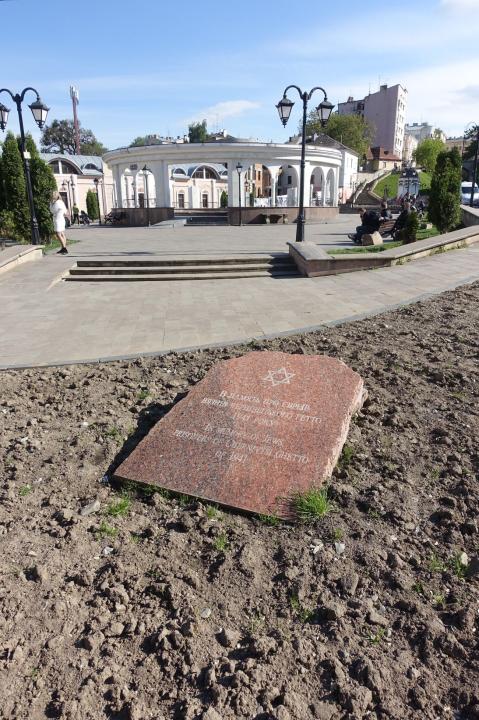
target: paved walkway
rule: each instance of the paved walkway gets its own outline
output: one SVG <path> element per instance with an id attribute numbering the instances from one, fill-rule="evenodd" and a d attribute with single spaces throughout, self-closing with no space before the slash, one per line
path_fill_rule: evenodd
<path id="1" fill-rule="evenodd" d="M 60 280 L 62 274 L 79 258 L 132 254 L 170 256 L 247 254 L 287 250 L 285 244 L 294 234 L 294 225 L 234 228 L 116 229 L 83 228 L 69 232 L 69 237 L 79 240 L 67 257 L 54 254 L 12 270 L 0 278 L 0 367 L 30 366 L 112 358 L 249 340 L 255 337 L 276 335 L 364 317 L 479 279 L 479 246 L 448 252 L 396 267 L 313 279 L 293 278 L 280 279 L 264 278 L 229 280 L 125 283 L 65 283 Z M 308 239 L 326 246 L 349 246 L 345 235 L 355 224 L 356 218 L 344 216 L 338 222 L 306 227 Z"/>

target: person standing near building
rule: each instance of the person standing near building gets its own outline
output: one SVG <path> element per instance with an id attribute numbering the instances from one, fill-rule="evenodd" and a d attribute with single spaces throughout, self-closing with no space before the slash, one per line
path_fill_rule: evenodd
<path id="1" fill-rule="evenodd" d="M 80 224 L 79 213 L 79 208 L 75 205 L 73 205 L 72 210 L 72 224 L 75 224 L 76 221 L 79 225 Z"/>
<path id="2" fill-rule="evenodd" d="M 50 205 L 50 211 L 52 215 L 55 233 L 62 246 L 57 254 L 69 254 L 66 246 L 65 227 L 65 219 L 67 215 L 67 209 L 58 192 L 53 195 L 51 204 Z"/>

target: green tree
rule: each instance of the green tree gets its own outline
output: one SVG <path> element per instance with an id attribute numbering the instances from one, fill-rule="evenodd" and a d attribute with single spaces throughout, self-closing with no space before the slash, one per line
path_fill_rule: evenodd
<path id="1" fill-rule="evenodd" d="M 26 148 L 31 157 L 30 164 L 30 170 L 35 210 L 39 228 L 40 237 L 44 240 L 48 241 L 54 233 L 52 216 L 49 208 L 52 198 L 53 193 L 57 190 L 57 185 L 51 168 L 41 159 L 35 143 L 31 136 L 27 134 L 26 141 Z"/>
<path id="2" fill-rule="evenodd" d="M 99 216 L 99 208 L 97 194 L 92 190 L 88 190 L 87 193 L 86 199 L 87 213 L 91 220 L 96 220 Z"/>
<path id="3" fill-rule="evenodd" d="M 465 139 L 469 141 L 464 150 L 464 159 L 471 159 L 475 157 L 479 128 L 478 124 L 468 130 L 464 135 Z"/>
<path id="4" fill-rule="evenodd" d="M 161 139 L 152 135 L 147 135 L 143 136 L 138 136 L 130 143 L 130 147 L 138 147 L 152 145 L 157 145 L 162 143 Z"/>
<path id="5" fill-rule="evenodd" d="M 228 205 L 228 195 L 226 191 L 224 189 L 221 193 L 220 200 L 220 207 L 222 208 L 226 208 Z"/>
<path id="6" fill-rule="evenodd" d="M 27 240 L 30 236 L 30 215 L 26 191 L 26 185 L 22 160 L 17 140 L 12 132 L 8 132 L 2 148 L 2 158 L 1 169 L 2 173 L 1 182 L 3 189 L 3 201 L 4 205 L 3 210 L 9 213 L 14 225 L 16 234 L 19 239 Z"/>
<path id="7" fill-rule="evenodd" d="M 423 167 L 427 173 L 433 173 L 435 168 L 438 155 L 446 150 L 445 144 L 438 138 L 427 138 L 418 144 L 418 146 L 414 152 L 413 156 L 418 166 Z"/>
<path id="8" fill-rule="evenodd" d="M 76 150 L 74 124 L 72 120 L 58 120 L 54 119 L 49 125 L 44 128 L 41 139 L 41 147 L 42 151 L 47 152 L 67 154 L 76 154 Z M 108 149 L 97 139 L 91 130 L 83 128 L 80 124 L 79 130 L 80 134 L 80 153 L 86 155 L 103 155 Z"/>
<path id="9" fill-rule="evenodd" d="M 453 229 L 458 225 L 460 218 L 460 189 L 462 173 L 462 164 L 458 149 L 454 148 L 452 150 L 439 153 L 431 183 L 429 198 L 429 218 L 437 227 L 442 234 Z"/>
<path id="10" fill-rule="evenodd" d="M 207 122 L 205 118 L 202 122 L 194 122 L 188 126 L 188 135 L 190 143 L 204 143 L 208 139 Z"/>
<path id="11" fill-rule="evenodd" d="M 311 111 L 308 116 L 306 130 L 308 136 L 316 134 L 325 134 L 343 144 L 358 153 L 361 159 L 365 155 L 373 140 L 374 132 L 372 125 L 361 117 L 357 115 L 346 115 L 332 114 L 326 126 L 322 127 L 318 117 L 316 111 Z"/>

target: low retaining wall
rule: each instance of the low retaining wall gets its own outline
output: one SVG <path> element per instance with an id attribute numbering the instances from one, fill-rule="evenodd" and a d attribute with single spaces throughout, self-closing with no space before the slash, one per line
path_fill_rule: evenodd
<path id="1" fill-rule="evenodd" d="M 23 263 L 41 259 L 43 255 L 43 245 L 13 245 L 0 252 L 0 274 L 1 274 Z"/>
<path id="2" fill-rule="evenodd" d="M 174 218 L 174 210 L 170 207 L 155 207 L 148 210 L 145 208 L 117 208 L 112 210 L 113 213 L 122 213 L 124 218 L 120 222 L 112 224 L 114 226 L 148 226 L 148 218 L 151 225 Z"/>
<path id="3" fill-rule="evenodd" d="M 354 253 L 331 256 L 316 244 L 307 242 L 299 243 L 289 243 L 289 253 L 301 273 L 307 277 L 315 277 L 325 275 L 331 275 L 402 264 L 411 260 L 479 243 L 479 228 L 473 227 L 458 230 L 377 253 Z"/>
<path id="4" fill-rule="evenodd" d="M 295 223 L 298 213 L 298 207 L 274 207 L 270 208 L 250 207 L 246 207 L 241 209 L 241 220 L 243 224 L 265 224 L 265 217 L 271 218 L 270 222 L 289 223 Z M 338 207 L 305 207 L 305 222 L 309 224 L 336 218 L 339 212 Z M 238 207 L 230 207 L 228 210 L 228 220 L 230 225 L 239 225 L 239 216 L 240 212 Z M 275 216 L 280 216 L 277 221 Z"/>
<path id="5" fill-rule="evenodd" d="M 462 223 L 467 227 L 475 225 L 479 225 L 479 208 L 473 208 L 465 206 L 461 206 L 462 219 Z"/>

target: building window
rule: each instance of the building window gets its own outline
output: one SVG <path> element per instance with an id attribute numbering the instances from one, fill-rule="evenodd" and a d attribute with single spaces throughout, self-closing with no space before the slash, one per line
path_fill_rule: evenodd
<path id="1" fill-rule="evenodd" d="M 287 176 L 287 181 L 288 185 L 291 185 L 292 183 L 292 176 L 290 175 Z"/>
<path id="2" fill-rule="evenodd" d="M 78 172 L 77 168 L 70 163 L 62 159 L 61 164 L 61 173 L 64 174 L 78 174 Z"/>
<path id="3" fill-rule="evenodd" d="M 184 193 L 178 193 L 178 207 L 184 209 L 185 205 L 185 197 Z"/>
<path id="4" fill-rule="evenodd" d="M 202 194 L 202 207 L 204 208 L 208 208 L 208 192 L 207 194 L 206 192 Z"/>
<path id="5" fill-rule="evenodd" d="M 54 161 L 50 163 L 50 166 L 54 174 L 60 174 L 60 170 L 59 161 Z"/>
<path id="6" fill-rule="evenodd" d="M 204 166 L 196 169 L 192 176 L 193 178 L 206 179 L 218 179 L 217 173 L 211 168 Z"/>

